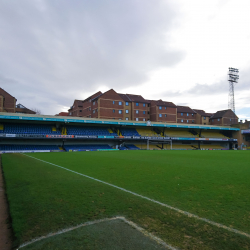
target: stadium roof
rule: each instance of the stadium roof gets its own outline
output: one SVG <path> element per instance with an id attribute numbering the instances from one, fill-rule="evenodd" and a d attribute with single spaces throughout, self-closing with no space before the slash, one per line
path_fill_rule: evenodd
<path id="1" fill-rule="evenodd" d="M 117 120 L 109 119 L 99 119 L 78 117 L 74 117 L 56 116 L 42 115 L 22 114 L 12 113 L 0 112 L 0 122 L 4 120 L 10 121 L 11 120 L 25 121 L 48 122 L 74 123 L 84 124 L 102 124 L 126 126 L 144 126 L 161 127 L 182 128 L 203 129 L 226 130 L 241 130 L 237 128 L 226 126 L 202 125 L 198 124 L 186 124 L 186 125 L 179 123 L 171 123 L 151 122 L 149 126 L 148 122 L 136 121 Z"/>

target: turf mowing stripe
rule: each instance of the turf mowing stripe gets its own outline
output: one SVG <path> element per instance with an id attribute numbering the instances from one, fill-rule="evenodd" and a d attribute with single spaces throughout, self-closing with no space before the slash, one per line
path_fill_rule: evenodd
<path id="1" fill-rule="evenodd" d="M 19 247 L 17 250 L 31 244 L 41 240 L 45 239 L 61 234 L 77 229 L 81 227 L 92 225 L 103 222 L 111 221 L 114 220 L 119 219 L 123 221 L 129 225 L 133 227 L 137 230 L 144 234 L 145 236 L 150 238 L 157 242 L 158 244 L 162 245 L 168 249 L 173 250 L 177 250 L 177 249 L 165 243 L 164 241 L 148 232 L 144 229 L 140 227 L 131 221 L 128 220 L 124 217 L 117 216 L 117 217 L 101 219 L 100 220 L 90 221 L 73 227 L 61 230 L 55 233 L 49 233 L 48 235 L 37 238 L 34 239 L 19 246 Z"/>
<path id="2" fill-rule="evenodd" d="M 55 166 L 74 173 L 85 177 L 96 181 L 110 186 L 118 189 L 123 191 L 134 195 L 135 196 L 142 198 L 160 205 L 168 208 L 172 210 L 176 211 L 180 213 L 188 216 L 205 222 L 220 228 L 222 228 L 231 232 L 233 232 L 237 234 L 245 236 L 249 238 L 250 238 L 250 234 L 244 232 L 233 228 L 228 227 L 224 225 L 210 220 L 206 218 L 199 217 L 199 216 L 188 212 L 171 206 L 147 197 L 133 192 L 115 185 L 111 184 L 106 182 L 89 176 L 66 168 L 49 162 L 43 160 L 24 154 L 25 155 L 28 157 L 32 158 L 45 163 Z"/>

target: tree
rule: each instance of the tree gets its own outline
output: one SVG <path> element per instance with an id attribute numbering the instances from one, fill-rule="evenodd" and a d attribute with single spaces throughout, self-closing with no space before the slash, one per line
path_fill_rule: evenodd
<path id="1" fill-rule="evenodd" d="M 41 110 L 36 108 L 34 108 L 30 109 L 36 113 L 36 114 L 41 115 L 42 115 L 42 114 Z"/>

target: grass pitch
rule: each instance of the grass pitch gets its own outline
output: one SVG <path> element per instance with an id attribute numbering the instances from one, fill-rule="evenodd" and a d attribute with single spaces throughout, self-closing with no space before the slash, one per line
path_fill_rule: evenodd
<path id="1" fill-rule="evenodd" d="M 184 249 L 250 249 L 250 239 L 184 215 L 133 195 L 46 163 L 28 157 L 20 154 L 4 154 L 2 160 L 15 236 L 17 245 L 37 237 L 88 221 L 116 216 L 123 216 L 164 240 L 167 244 Z M 250 155 L 248 151 L 121 151 L 117 152 L 84 152 L 62 153 L 37 153 L 29 155 L 118 186 L 147 197 L 247 233 L 250 234 L 250 184 L 249 180 L 250 172 Z"/>

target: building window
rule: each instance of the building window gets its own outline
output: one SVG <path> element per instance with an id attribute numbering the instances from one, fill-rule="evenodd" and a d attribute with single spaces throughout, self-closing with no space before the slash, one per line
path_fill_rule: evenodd
<path id="1" fill-rule="evenodd" d="M 69 115 L 73 114 L 71 113 L 70 111 Z"/>
<path id="2" fill-rule="evenodd" d="M 194 120 L 192 120 L 192 123 L 194 123 Z"/>
<path id="3" fill-rule="evenodd" d="M 91 107 L 89 107 L 89 111 L 91 111 Z"/>
<path id="4" fill-rule="evenodd" d="M 143 103 L 143 107 L 147 106 L 145 105 L 147 104 Z"/>
<path id="5" fill-rule="evenodd" d="M 94 100 L 93 105 L 95 105 L 95 101 Z"/>
<path id="6" fill-rule="evenodd" d="M 187 113 L 187 116 L 189 116 L 189 113 Z"/>
<path id="7" fill-rule="evenodd" d="M 206 120 L 206 117 L 203 117 L 204 120 Z"/>
<path id="8" fill-rule="evenodd" d="M 129 110 L 126 110 L 126 114 L 130 113 L 129 112 Z"/>
<path id="9" fill-rule="evenodd" d="M 119 101 L 119 105 L 122 105 L 122 103 L 123 102 Z"/>
<path id="10" fill-rule="evenodd" d="M 167 109 L 166 105 L 165 107 L 165 111 Z"/>
<path id="11" fill-rule="evenodd" d="M 182 124 L 183 123 L 183 119 L 181 119 Z"/>
<path id="12" fill-rule="evenodd" d="M 82 110 L 78 111 L 81 112 L 82 112 Z"/>
<path id="13" fill-rule="evenodd" d="M 95 113 L 95 110 L 93 110 L 93 113 Z"/>
<path id="14" fill-rule="evenodd" d="M 230 122 L 232 120 L 230 117 Z"/>
<path id="15" fill-rule="evenodd" d="M 167 117 L 167 114 L 165 114 L 165 117 Z"/>
<path id="16" fill-rule="evenodd" d="M 192 115 L 193 116 L 194 116 L 193 112 Z"/>
<path id="17" fill-rule="evenodd" d="M 122 114 L 122 110 L 119 110 L 118 113 L 121 114 Z"/>
<path id="18" fill-rule="evenodd" d="M 127 118 L 126 116 L 126 120 L 129 120 L 128 116 Z"/>
<path id="19" fill-rule="evenodd" d="M 126 102 L 126 106 L 129 106 L 129 102 Z"/>
<path id="20" fill-rule="evenodd" d="M 122 120 L 120 117 L 119 120 Z"/>
<path id="21" fill-rule="evenodd" d="M 139 118 L 136 118 L 136 121 L 139 121 Z"/>
<path id="22" fill-rule="evenodd" d="M 139 106 L 139 103 L 136 103 L 136 106 Z"/>
<path id="23" fill-rule="evenodd" d="M 136 110 L 136 114 L 139 114 L 139 110 Z"/>
<path id="24" fill-rule="evenodd" d="M 220 121 L 219 117 L 218 120 L 219 121 Z"/>
<path id="25" fill-rule="evenodd" d="M 187 120 L 187 123 L 189 123 L 189 120 Z"/>
<path id="26" fill-rule="evenodd" d="M 146 111 L 143 111 L 143 114 L 146 114 Z"/>
<path id="27" fill-rule="evenodd" d="M 183 113 L 181 113 L 181 116 L 183 116 Z"/>
<path id="28" fill-rule="evenodd" d="M 162 108 L 162 106 L 159 106 L 159 110 L 163 109 Z"/>
<path id="29" fill-rule="evenodd" d="M 162 114 L 159 114 L 159 117 L 162 117 Z"/>
<path id="30" fill-rule="evenodd" d="M 143 121 L 145 121 L 145 118 L 143 118 Z"/>
<path id="31" fill-rule="evenodd" d="M 113 109 L 113 113 L 115 113 L 115 109 Z"/>
<path id="32" fill-rule="evenodd" d="M 96 112 L 98 112 L 98 109 L 96 109 Z"/>
<path id="33" fill-rule="evenodd" d="M 115 104 L 115 101 L 113 101 L 113 104 Z"/>

